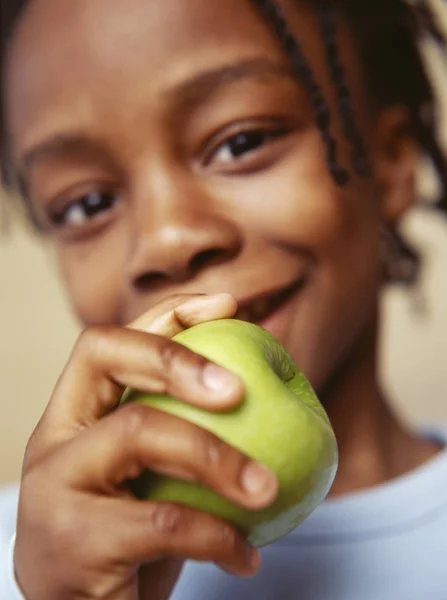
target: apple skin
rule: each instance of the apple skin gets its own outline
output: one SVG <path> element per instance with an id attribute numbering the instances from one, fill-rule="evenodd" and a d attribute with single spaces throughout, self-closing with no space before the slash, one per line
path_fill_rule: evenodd
<path id="1" fill-rule="evenodd" d="M 177 502 L 208 512 L 231 522 L 247 535 L 249 542 L 256 547 L 268 545 L 291 532 L 324 500 L 334 480 L 338 462 L 337 442 L 327 415 L 306 378 L 280 343 L 268 332 L 257 325 L 233 319 L 225 319 L 199 324 L 176 335 L 173 339 L 240 376 L 245 386 L 244 399 L 238 407 L 223 413 L 212 413 L 179 401 L 170 396 L 149 394 L 127 389 L 122 402 L 140 402 L 172 414 L 194 423 L 211 432 L 252 458 L 266 465 L 278 475 L 279 492 L 275 503 L 264 510 L 252 511 L 231 503 L 200 483 L 192 483 L 146 472 L 130 486 L 139 498 L 158 501 Z"/>

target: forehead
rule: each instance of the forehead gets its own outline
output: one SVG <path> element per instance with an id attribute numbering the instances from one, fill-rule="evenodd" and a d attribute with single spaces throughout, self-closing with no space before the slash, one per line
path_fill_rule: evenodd
<path id="1" fill-rule="evenodd" d="M 198 68 L 205 68 L 214 62 L 230 60 L 240 53 L 256 50 L 262 38 L 270 40 L 265 28 L 247 1 L 241 0 L 125 0 L 31 0 L 23 14 L 13 39 L 7 72 L 6 85 L 8 120 L 21 130 L 25 130 L 37 120 L 51 119 L 56 123 L 68 104 L 82 113 L 89 110 L 89 100 L 93 94 L 102 94 L 125 108 L 127 95 L 147 92 L 148 87 L 160 87 Z"/>
<path id="2" fill-rule="evenodd" d="M 97 120 L 99 107 L 112 120 L 140 97 L 144 102 L 149 94 L 156 95 L 200 71 L 206 71 L 244 59 L 271 57 L 286 61 L 279 42 L 250 0 L 88 0 L 31 0 L 23 15 L 13 39 L 6 80 L 7 116 L 13 138 L 31 143 L 34 137 L 39 137 L 39 128 L 68 127 L 85 119 Z M 324 78 L 324 58 L 317 26 L 313 15 L 295 0 L 280 1 L 290 18 L 314 69 Z"/>

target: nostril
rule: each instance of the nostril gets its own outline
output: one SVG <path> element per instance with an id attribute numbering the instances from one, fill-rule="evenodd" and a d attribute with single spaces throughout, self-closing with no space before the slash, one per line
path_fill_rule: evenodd
<path id="1" fill-rule="evenodd" d="M 194 253 L 188 262 L 188 255 L 183 260 L 176 255 L 176 260 L 172 254 L 168 262 L 165 272 L 160 269 L 143 272 L 133 278 L 133 288 L 139 292 L 145 292 L 157 289 L 165 285 L 170 282 L 182 283 L 187 281 L 203 270 L 210 267 L 215 266 L 231 259 L 234 254 L 233 250 L 217 247 Z"/>
<path id="2" fill-rule="evenodd" d="M 168 279 L 167 275 L 160 272 L 155 272 L 151 273 L 146 273 L 134 279 L 134 286 L 136 290 L 143 292 L 152 289 L 152 290 L 163 284 Z"/>
<path id="3" fill-rule="evenodd" d="M 192 273 L 195 273 L 207 267 L 218 264 L 225 261 L 229 256 L 229 252 L 221 248 L 212 248 L 198 253 L 191 259 L 189 264 L 189 268 Z"/>

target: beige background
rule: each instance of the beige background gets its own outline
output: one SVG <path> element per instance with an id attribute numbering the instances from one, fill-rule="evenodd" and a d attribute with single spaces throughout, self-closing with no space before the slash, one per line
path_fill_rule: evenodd
<path id="1" fill-rule="evenodd" d="M 66 360 L 77 334 L 77 328 L 59 284 L 50 253 L 39 240 L 33 238 L 13 219 L 8 234 L 0 238 L 0 461 L 0 483 L 17 480 L 25 444 L 49 397 L 55 382 Z M 447 420 L 447 259 L 447 222 L 430 215 L 413 215 L 407 225 L 412 234 L 424 249 L 427 261 L 422 297 L 399 291 L 389 292 L 384 299 L 383 376 L 397 408 L 405 419 L 416 425 L 435 420 Z M 447 72 L 432 49 L 428 49 L 428 60 L 438 82 L 447 114 Z M 422 182 L 424 189 L 430 189 L 434 186 L 429 173 L 425 173 Z M 414 309 L 421 304 L 422 299 L 428 307 L 424 315 Z M 441 124 L 447 141 L 447 116 Z M 447 28 L 447 9 L 442 7 L 444 22 Z M 438 0 L 436 4 L 441 5 L 443 0 Z"/>

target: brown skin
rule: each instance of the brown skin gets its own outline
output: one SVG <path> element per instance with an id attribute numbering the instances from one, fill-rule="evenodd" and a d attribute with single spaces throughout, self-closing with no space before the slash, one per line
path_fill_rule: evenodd
<path id="1" fill-rule="evenodd" d="M 79 318 L 89 328 L 80 340 L 28 448 L 21 491 L 16 556 L 17 577 L 31 600 L 85 597 L 137 599 L 137 574 L 140 563 L 152 562 L 140 571 L 141 597 L 160 600 L 168 596 L 181 564 L 174 560 L 153 562 L 161 556 L 188 557 L 214 561 L 233 572 L 248 574 L 256 570 L 243 539 L 227 525 L 187 509 L 138 504 L 122 493 L 122 481 L 143 467 L 195 477 L 248 507 L 269 504 L 277 490 L 274 478 L 261 494 L 247 495 L 240 490 L 241 473 L 247 461 L 236 452 L 191 425 L 134 406 L 102 418 L 115 404 L 124 385 L 155 391 L 166 390 L 189 402 L 220 410 L 238 402 L 242 393 L 238 381 L 223 390 L 220 401 L 201 386 L 204 362 L 165 339 L 123 327 L 144 312 L 144 323 L 133 326 L 168 336 L 195 322 L 235 315 L 236 305 L 229 296 L 197 298 L 193 310 L 182 298 L 164 299 L 173 295 L 229 293 L 238 300 L 294 282 L 304 276 L 306 280 L 276 334 L 310 378 L 329 412 L 340 446 L 340 471 L 332 492 L 338 494 L 374 485 L 409 471 L 432 456 L 435 449 L 404 431 L 386 406 L 377 378 L 377 327 L 380 284 L 379 231 L 381 223 L 398 220 L 413 201 L 416 147 L 402 132 L 406 111 L 395 107 L 377 113 L 370 110 L 348 33 L 343 34 L 343 53 L 361 126 L 369 143 L 375 176 L 366 182 L 353 176 L 349 187 L 338 189 L 326 169 L 325 153 L 304 88 L 287 74 L 288 61 L 270 30 L 248 2 L 211 0 L 127 0 L 80 0 L 74 4 L 51 0 L 32 0 L 14 37 L 7 67 L 7 110 L 14 155 L 36 208 L 46 223 L 48 213 L 90 192 L 105 191 L 118 195 L 117 203 L 88 222 L 77 226 L 73 210 L 71 225 L 50 229 L 66 285 Z M 291 23 L 336 114 L 315 22 L 308 10 L 284 0 Z M 236 160 L 228 154 L 228 138 L 252 130 L 269 133 L 261 146 Z M 191 87 L 186 81 L 242 61 L 246 67 L 218 84 L 209 77 Z M 349 148 L 344 144 L 339 121 L 334 120 L 334 131 L 340 140 L 341 159 L 346 165 Z M 39 505 L 38 489 L 53 489 Z M 41 149 L 58 135 L 59 143 Z"/>

